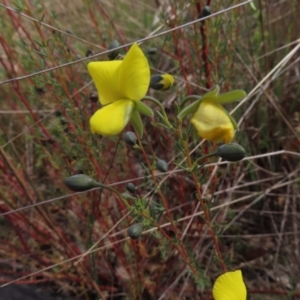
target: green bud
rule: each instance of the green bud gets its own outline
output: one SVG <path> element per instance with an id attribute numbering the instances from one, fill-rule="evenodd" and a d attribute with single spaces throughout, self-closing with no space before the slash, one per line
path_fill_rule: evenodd
<path id="1" fill-rule="evenodd" d="M 128 183 L 126 187 L 126 190 L 131 193 L 134 194 L 136 194 L 136 186 L 132 183 Z"/>
<path id="2" fill-rule="evenodd" d="M 61 125 L 67 125 L 68 123 L 67 119 L 64 117 L 62 116 L 61 115 L 60 120 Z"/>
<path id="3" fill-rule="evenodd" d="M 210 15 L 211 15 L 211 10 L 210 6 L 204 6 L 202 10 L 202 17 L 206 17 Z"/>
<path id="4" fill-rule="evenodd" d="M 157 48 L 153 47 L 149 49 L 147 50 L 149 51 L 147 51 L 149 55 L 153 55 L 157 53 Z"/>
<path id="5" fill-rule="evenodd" d="M 124 139 L 125 143 L 131 146 L 133 146 L 137 144 L 137 138 L 134 132 L 130 131 L 126 131 L 128 132 L 125 132 L 123 139 Z"/>
<path id="6" fill-rule="evenodd" d="M 114 60 L 119 54 L 119 49 L 116 49 L 116 50 L 109 52 L 107 55 L 109 59 L 110 60 Z M 114 50 L 112 49 L 116 48 L 120 46 L 119 42 L 117 40 L 113 40 L 109 45 L 108 50 Z"/>
<path id="7" fill-rule="evenodd" d="M 94 102 L 92 103 L 97 103 L 98 101 L 98 94 L 95 92 L 91 92 L 90 97 L 89 96 L 90 101 Z"/>
<path id="8" fill-rule="evenodd" d="M 159 171 L 163 172 L 167 172 L 168 170 L 168 166 L 167 162 L 161 159 L 158 159 L 156 165 L 156 167 Z"/>
<path id="9" fill-rule="evenodd" d="M 143 227 L 141 223 L 136 223 L 132 225 L 131 225 L 128 229 L 127 231 L 128 235 L 131 239 L 137 239 L 142 235 Z"/>
<path id="10" fill-rule="evenodd" d="M 228 161 L 232 161 L 232 162 L 241 160 L 245 157 L 246 153 L 245 149 L 241 146 L 239 144 L 231 143 L 229 144 L 225 144 L 220 146 L 217 150 L 217 155 L 223 159 Z"/>
<path id="11" fill-rule="evenodd" d="M 54 113 L 56 117 L 61 117 L 62 116 L 62 112 L 60 110 L 56 110 L 55 113 Z"/>
<path id="12" fill-rule="evenodd" d="M 151 77 L 150 84 L 150 88 L 157 90 L 166 90 L 172 87 L 174 82 L 174 79 L 172 75 L 168 74 L 156 74 Z"/>
<path id="13" fill-rule="evenodd" d="M 64 182 L 67 187 L 71 190 L 77 192 L 86 191 L 96 187 L 102 186 L 100 184 L 90 177 L 86 175 L 82 174 L 78 174 L 76 175 L 71 176 L 67 178 L 66 178 Z"/>

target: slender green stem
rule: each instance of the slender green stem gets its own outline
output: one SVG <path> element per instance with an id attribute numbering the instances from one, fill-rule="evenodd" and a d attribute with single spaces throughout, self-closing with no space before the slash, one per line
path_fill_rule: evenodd
<path id="1" fill-rule="evenodd" d="M 183 107 L 187 102 L 193 100 L 191 101 L 195 101 L 198 100 L 202 97 L 198 95 L 192 95 L 188 96 L 185 98 L 184 99 L 180 104 L 180 107 Z"/>
<path id="2" fill-rule="evenodd" d="M 173 125 L 169 122 L 167 115 L 163 106 L 160 101 L 150 96 L 145 96 L 144 99 L 147 100 L 148 100 L 154 103 L 160 107 L 164 118 L 165 123 L 169 126 L 170 129 L 174 129 Z"/>
<path id="3" fill-rule="evenodd" d="M 168 205 L 166 200 L 164 196 L 159 187 L 159 183 L 158 183 L 153 171 L 151 167 L 151 164 L 144 148 L 139 137 L 138 138 L 138 143 L 148 166 L 155 186 L 157 188 L 157 192 L 161 199 L 167 215 L 174 230 L 177 240 L 180 241 L 178 238 L 178 232 L 173 218 L 168 208 Z M 184 244 L 182 243 L 179 244 L 172 242 L 173 246 L 177 249 L 188 266 L 189 266 L 196 277 L 199 277 L 199 274 L 196 269 L 192 264 Z M 158 223 L 154 220 L 155 221 L 155 225 L 165 237 L 168 241 L 172 241 L 171 240 L 167 233 L 161 228 L 160 227 L 159 223 Z M 149 219 L 149 217 L 146 213 L 142 213 L 143 217 Z M 153 221 L 152 219 L 151 217 L 151 221 Z M 148 202 L 147 205 L 149 204 Z"/>
<path id="4" fill-rule="evenodd" d="M 96 182 L 95 185 L 95 187 L 99 187 L 105 189 L 106 189 L 117 195 L 124 203 L 127 207 L 127 208 L 131 207 L 125 198 L 120 192 L 113 188 L 102 183 Z"/>
<path id="5" fill-rule="evenodd" d="M 182 121 L 179 121 L 178 132 L 180 140 L 181 139 L 185 152 L 187 160 L 188 165 L 192 171 L 191 173 L 196 187 L 199 200 L 201 207 L 203 211 L 205 220 L 214 243 L 216 252 L 222 268 L 223 272 L 226 272 L 226 268 L 220 249 L 217 237 L 216 236 L 211 223 L 210 214 L 209 210 L 202 197 L 202 192 L 201 192 L 199 183 L 196 175 L 194 171 L 193 170 L 193 164 L 188 147 L 188 145 L 186 141 L 183 137 L 182 130 Z M 208 157 L 211 155 L 209 155 L 205 157 Z M 204 157 L 200 157 L 203 159 Z"/>
<path id="6" fill-rule="evenodd" d="M 217 151 L 214 152 L 210 153 L 206 155 L 200 157 L 194 161 L 192 167 L 191 171 L 195 170 L 199 162 L 200 161 L 204 159 L 208 158 L 219 155 L 217 153 Z"/>

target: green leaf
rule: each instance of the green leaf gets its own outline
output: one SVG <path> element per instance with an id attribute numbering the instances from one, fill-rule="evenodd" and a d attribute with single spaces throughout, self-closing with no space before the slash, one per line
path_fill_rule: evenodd
<path id="1" fill-rule="evenodd" d="M 228 115 L 233 125 L 235 130 L 238 130 L 239 129 L 238 125 L 232 116 L 228 113 Z"/>
<path id="2" fill-rule="evenodd" d="M 135 110 L 132 112 L 131 119 L 132 124 L 138 133 L 140 137 L 141 139 L 143 135 L 143 125 L 140 114 L 139 113 L 137 110 Z"/>
<path id="3" fill-rule="evenodd" d="M 217 84 L 212 90 L 204 94 L 201 98 L 202 100 L 206 98 L 213 98 L 217 97 L 220 90 L 220 88 Z"/>
<path id="4" fill-rule="evenodd" d="M 245 91 L 241 90 L 236 90 L 223 94 L 218 95 L 215 100 L 217 103 L 222 104 L 228 103 L 232 102 L 237 101 L 243 98 L 247 95 Z"/>
<path id="5" fill-rule="evenodd" d="M 164 116 L 158 111 L 156 111 L 156 113 L 160 118 L 163 122 L 164 120 Z"/>
<path id="6" fill-rule="evenodd" d="M 197 130 L 193 127 L 192 133 L 193 141 L 196 145 L 198 143 L 200 138 L 199 137 Z"/>
<path id="7" fill-rule="evenodd" d="M 165 124 L 159 123 L 157 124 L 163 125 L 163 127 L 170 131 L 173 129 L 173 128 L 168 121 L 168 119 L 166 119 L 166 117 L 158 111 L 156 111 L 156 113 L 164 123 Z"/>
<path id="8" fill-rule="evenodd" d="M 168 131 L 171 132 L 171 131 L 170 127 L 169 127 L 162 123 L 158 123 L 156 124 L 162 127 Z M 158 127 L 157 125 L 156 127 Z"/>
<path id="9" fill-rule="evenodd" d="M 189 114 L 191 114 L 197 111 L 198 108 L 202 99 L 201 99 L 197 101 L 196 101 L 193 103 L 187 106 L 181 110 L 177 117 L 177 118 L 182 119 Z"/>
<path id="10" fill-rule="evenodd" d="M 153 110 L 148 106 L 141 101 L 136 101 L 134 102 L 135 104 L 135 110 L 142 114 L 150 117 L 154 116 Z"/>
<path id="11" fill-rule="evenodd" d="M 251 8 L 255 11 L 257 11 L 257 9 L 253 1 L 251 1 L 250 4 Z"/>

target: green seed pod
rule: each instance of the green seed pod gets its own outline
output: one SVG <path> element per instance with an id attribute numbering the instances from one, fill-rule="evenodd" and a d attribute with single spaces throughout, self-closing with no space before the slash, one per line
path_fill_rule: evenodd
<path id="1" fill-rule="evenodd" d="M 167 172 L 168 170 L 168 166 L 167 162 L 161 159 L 158 159 L 156 165 L 156 167 L 159 171 L 163 172 Z"/>
<path id="2" fill-rule="evenodd" d="M 137 144 L 137 138 L 134 132 L 130 131 L 126 131 L 128 132 L 125 132 L 123 139 L 124 139 L 125 143 L 131 146 L 133 146 Z"/>
<path id="3" fill-rule="evenodd" d="M 134 194 L 136 194 L 136 186 L 132 183 L 128 183 L 126 187 L 126 190 L 131 193 Z"/>
<path id="4" fill-rule="evenodd" d="M 137 239 L 142 235 L 143 227 L 141 223 L 136 223 L 132 225 L 131 225 L 128 229 L 127 231 L 128 235 L 131 239 Z"/>
<path id="5" fill-rule="evenodd" d="M 204 6 L 202 10 L 202 17 L 206 17 L 210 15 L 211 15 L 211 10 L 210 6 Z"/>
<path id="6" fill-rule="evenodd" d="M 235 162 L 233 161 L 238 161 L 244 158 L 246 154 L 246 152 L 244 148 L 238 144 L 234 143 L 229 143 L 231 144 L 226 144 L 222 145 L 218 148 L 216 153 L 217 153 L 218 156 L 225 160 Z"/>
<path id="7" fill-rule="evenodd" d="M 61 117 L 62 116 L 62 112 L 60 110 L 56 110 L 55 113 L 54 113 L 56 117 Z"/>
<path id="8" fill-rule="evenodd" d="M 116 50 L 109 52 L 107 55 L 109 59 L 110 60 L 114 60 L 119 54 L 119 49 L 116 49 Z M 120 46 L 119 42 L 117 40 L 113 40 L 109 45 L 108 50 L 112 50 Z"/>
<path id="9" fill-rule="evenodd" d="M 86 191 L 96 187 L 98 187 L 101 185 L 100 184 L 90 177 L 86 175 L 82 174 L 76 174 L 65 179 L 64 184 L 71 190 L 77 192 Z"/>
<path id="10" fill-rule="evenodd" d="M 153 47 L 149 49 L 148 49 L 147 53 L 150 55 L 153 55 L 157 53 L 157 48 Z"/>
<path id="11" fill-rule="evenodd" d="M 61 125 L 65 125 L 69 123 L 65 117 L 61 116 L 60 119 L 60 121 Z"/>

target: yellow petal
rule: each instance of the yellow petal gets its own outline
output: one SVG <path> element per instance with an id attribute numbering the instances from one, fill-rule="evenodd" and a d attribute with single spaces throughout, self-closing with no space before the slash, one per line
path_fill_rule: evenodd
<path id="1" fill-rule="evenodd" d="M 247 294 L 245 285 L 242 276 L 241 270 L 231 272 L 227 272 L 218 277 L 214 284 L 213 289 L 213 296 L 215 300 L 246 300 Z"/>
<path id="2" fill-rule="evenodd" d="M 165 73 L 167 74 L 164 74 L 162 75 L 163 79 L 163 90 L 166 90 L 172 87 L 174 83 L 174 77 L 172 75 Z"/>
<path id="3" fill-rule="evenodd" d="M 117 101 L 105 106 L 94 113 L 94 114 L 90 119 L 90 125 L 92 133 L 95 133 L 106 136 L 111 136 L 119 134 L 122 131 L 129 121 L 134 107 L 134 103 L 130 100 L 126 100 L 122 99 L 122 100 Z"/>
<path id="4" fill-rule="evenodd" d="M 166 90 L 172 87 L 174 82 L 174 78 L 172 75 L 165 73 L 167 74 L 156 74 L 151 77 L 150 82 L 150 88 L 157 90 Z"/>
<path id="5" fill-rule="evenodd" d="M 146 94 L 148 90 L 150 81 L 150 68 L 147 59 L 142 51 L 138 45 L 134 43 L 129 50 L 121 64 L 119 72 L 118 85 L 118 89 L 122 95 L 122 98 L 125 98 L 138 101 L 142 99 Z"/>
<path id="6" fill-rule="evenodd" d="M 198 132 L 199 136 L 206 139 L 210 141 L 228 143 L 232 141 L 235 132 L 234 127 L 230 118 L 224 110 L 222 106 L 215 102 L 211 100 L 203 100 L 200 104 L 198 110 L 194 114 L 191 120 L 191 122 L 194 126 Z"/>
<path id="7" fill-rule="evenodd" d="M 101 104 L 105 105 L 121 99 L 127 97 L 123 97 L 121 92 L 117 88 L 117 84 L 119 76 L 119 69 L 122 62 L 120 59 L 115 61 L 110 61 L 90 62 L 88 65 L 88 70 L 96 86 Z"/>

